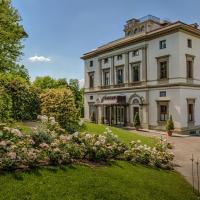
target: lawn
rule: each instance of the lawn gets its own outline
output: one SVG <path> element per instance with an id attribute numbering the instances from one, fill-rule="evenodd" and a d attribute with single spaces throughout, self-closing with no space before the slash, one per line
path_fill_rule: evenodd
<path id="1" fill-rule="evenodd" d="M 141 140 L 142 143 L 152 146 L 156 143 L 156 139 L 152 137 L 147 137 L 137 134 L 132 131 L 129 131 L 118 128 L 102 125 L 99 124 L 99 125 L 92 123 L 87 122 L 86 124 L 85 122 L 85 126 L 84 128 L 86 132 L 97 134 L 104 134 L 106 126 L 107 127 L 109 127 L 115 135 L 119 135 L 118 136 L 121 140 L 127 144 L 128 144 L 133 140 Z"/>
<path id="2" fill-rule="evenodd" d="M 184 200 L 194 200 L 198 198 L 193 194 L 191 186 L 187 183 L 183 177 L 177 173 L 172 171 L 159 170 L 139 165 L 133 165 L 122 161 L 118 161 L 106 166 L 97 166 L 71 165 L 59 168 L 57 167 L 53 167 L 25 172 L 8 173 L 0 175 L 0 199 L 3 200 L 79 200 Z M 153 145 L 155 141 L 151 138 L 145 138 L 133 133 L 123 130 L 115 128 L 112 128 L 113 132 L 119 136 L 123 140 L 127 143 L 134 139 L 140 139 L 142 142 Z M 103 125 L 98 125 L 87 123 L 85 129 L 91 132 L 99 134 L 103 132 L 105 128 Z"/>

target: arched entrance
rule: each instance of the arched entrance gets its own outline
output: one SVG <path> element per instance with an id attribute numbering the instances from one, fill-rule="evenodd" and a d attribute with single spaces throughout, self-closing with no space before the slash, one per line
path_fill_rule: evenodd
<path id="1" fill-rule="evenodd" d="M 136 113 L 138 113 L 140 117 L 141 122 L 142 124 L 143 116 L 143 110 L 144 98 L 136 94 L 133 94 L 129 99 L 129 119 L 130 125 L 134 125 L 133 124 Z"/>

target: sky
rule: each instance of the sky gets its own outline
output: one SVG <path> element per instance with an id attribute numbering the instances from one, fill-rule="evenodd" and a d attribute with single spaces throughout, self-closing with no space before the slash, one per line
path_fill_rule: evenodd
<path id="1" fill-rule="evenodd" d="M 55 78 L 79 79 L 82 85 L 84 81 L 84 62 L 79 58 L 85 53 L 101 45 L 124 36 L 123 28 L 127 20 L 133 18 L 139 18 L 151 14 L 161 18 L 166 18 L 172 21 L 180 20 L 187 23 L 192 23 L 196 22 L 200 24 L 200 11 L 199 13 L 200 4 L 200 0 L 134 0 L 13 0 L 13 5 L 19 12 L 22 18 L 22 23 L 29 36 L 24 42 L 25 47 L 23 51 L 24 55 L 19 62 L 26 66 L 29 71 L 32 81 L 38 76 L 49 75 Z"/>

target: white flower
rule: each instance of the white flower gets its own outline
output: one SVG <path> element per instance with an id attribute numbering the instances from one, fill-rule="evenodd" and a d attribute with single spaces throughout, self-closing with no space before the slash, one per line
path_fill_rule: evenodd
<path id="1" fill-rule="evenodd" d="M 22 137 L 24 135 L 21 133 L 22 132 L 17 129 L 11 129 L 11 133 L 18 137 Z"/>
<path id="2" fill-rule="evenodd" d="M 16 160 L 16 152 L 9 152 L 8 154 L 8 158 L 9 157 L 14 160 L 15 158 Z"/>
<path id="3" fill-rule="evenodd" d="M 7 142 L 5 141 L 1 141 L 0 143 L 0 147 L 5 147 L 7 144 Z"/>

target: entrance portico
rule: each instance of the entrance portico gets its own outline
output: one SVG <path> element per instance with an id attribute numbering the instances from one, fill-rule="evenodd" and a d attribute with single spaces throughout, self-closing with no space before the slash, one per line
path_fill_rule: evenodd
<path id="1" fill-rule="evenodd" d="M 125 126 L 127 123 L 127 108 L 128 104 L 126 102 L 126 96 L 107 96 L 103 98 L 101 104 L 98 105 L 100 106 L 102 113 L 102 117 L 101 122 L 104 124 L 114 125 L 118 125 Z"/>

